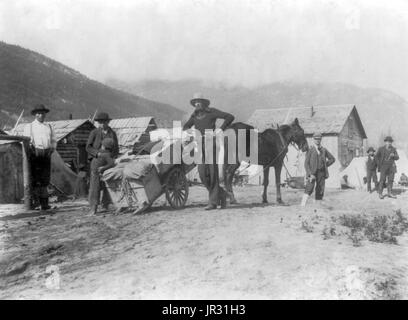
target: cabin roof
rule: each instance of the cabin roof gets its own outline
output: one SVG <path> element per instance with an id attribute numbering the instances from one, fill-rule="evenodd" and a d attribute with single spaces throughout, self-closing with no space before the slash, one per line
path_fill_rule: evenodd
<path id="1" fill-rule="evenodd" d="M 268 128 L 275 128 L 279 125 L 288 124 L 292 122 L 295 118 L 298 118 L 300 125 L 304 130 L 306 135 L 311 135 L 315 132 L 320 132 L 323 134 L 328 135 L 332 134 L 336 135 L 340 133 L 349 117 L 353 112 L 361 131 L 363 138 L 367 138 L 365 131 L 355 105 L 351 104 L 345 104 L 343 105 L 330 105 L 324 106 L 302 107 L 283 108 L 263 109 L 257 109 L 248 120 L 248 123 L 254 126 L 260 131 L 262 131 Z"/>
<path id="2" fill-rule="evenodd" d="M 71 119 L 73 120 L 68 120 L 50 121 L 46 122 L 51 125 L 54 131 L 56 138 L 57 141 L 59 141 L 75 130 L 79 127 L 87 122 L 88 122 L 93 126 L 94 126 L 90 120 L 86 119 Z M 15 130 L 15 134 L 18 135 L 24 135 L 24 130 L 25 126 L 29 125 L 31 123 L 20 123 Z"/>

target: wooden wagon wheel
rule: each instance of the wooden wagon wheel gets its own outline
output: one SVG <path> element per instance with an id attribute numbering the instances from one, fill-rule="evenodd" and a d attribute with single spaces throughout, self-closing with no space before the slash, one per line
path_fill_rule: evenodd
<path id="1" fill-rule="evenodd" d="M 172 208 L 177 209 L 183 208 L 187 200 L 189 192 L 189 187 L 187 179 L 184 170 L 179 167 L 175 167 L 169 172 L 165 180 L 165 190 L 166 198 L 168 202 Z"/>

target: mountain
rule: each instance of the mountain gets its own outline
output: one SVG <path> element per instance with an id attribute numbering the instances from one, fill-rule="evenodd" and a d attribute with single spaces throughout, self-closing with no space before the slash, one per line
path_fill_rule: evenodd
<path id="1" fill-rule="evenodd" d="M 363 88 L 348 84 L 340 83 L 306 83 L 284 82 L 274 83 L 252 89 L 238 86 L 230 87 L 220 84 L 205 83 L 197 80 L 169 81 L 149 81 L 130 83 L 112 80 L 108 82 L 111 86 L 148 98 L 154 97 L 157 101 L 171 104 L 187 112 L 192 111 L 189 101 L 194 92 L 200 92 L 209 97 L 213 106 L 232 113 L 236 116 L 237 120 L 246 121 L 256 108 L 275 108 L 318 105 L 355 104 L 361 117 L 369 139 L 370 144 L 377 145 L 381 136 L 385 134 L 390 134 L 394 135 L 400 146 L 404 148 L 408 147 L 407 141 L 408 131 L 408 102 L 396 94 L 386 90 L 374 88 Z"/>
<path id="2" fill-rule="evenodd" d="M 96 109 L 107 112 L 113 117 L 144 116 L 152 116 L 163 122 L 182 118 L 182 111 L 168 104 L 157 102 L 115 89 L 106 85 L 90 79 L 78 72 L 60 63 L 35 52 L 13 45 L 0 42 L 0 124 L 1 128 L 6 124 L 13 125 L 24 108 L 24 116 L 28 117 L 33 106 L 38 103 L 43 103 L 52 109 L 47 118 L 51 120 L 68 119 L 71 113 L 74 118 L 85 118 L 94 114 Z"/>

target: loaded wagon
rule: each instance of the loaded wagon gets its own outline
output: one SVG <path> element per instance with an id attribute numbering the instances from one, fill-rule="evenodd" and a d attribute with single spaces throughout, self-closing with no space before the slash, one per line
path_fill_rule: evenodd
<path id="1" fill-rule="evenodd" d="M 196 166 L 193 164 L 185 164 L 182 160 L 181 153 L 173 154 L 171 163 L 153 161 L 163 154 L 165 147 L 159 152 L 152 155 L 125 155 L 118 159 L 115 167 L 106 171 L 103 175 L 102 179 L 108 191 L 112 201 L 117 211 L 129 210 L 135 213 L 141 213 L 152 205 L 158 198 L 164 194 L 169 205 L 176 210 L 184 207 L 188 198 L 189 192 L 189 183 L 185 175 Z M 170 152 L 178 144 L 172 144 L 169 147 Z"/>

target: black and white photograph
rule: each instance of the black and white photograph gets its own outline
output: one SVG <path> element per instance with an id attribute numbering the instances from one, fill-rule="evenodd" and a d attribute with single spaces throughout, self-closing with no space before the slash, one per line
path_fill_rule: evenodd
<path id="1" fill-rule="evenodd" d="M 233 317 L 240 319 L 251 314 L 248 300 L 408 300 L 408 1 L 399 0 L 0 0 L 0 300 L 160 300 L 164 305 L 154 312 L 168 318 Z"/>

